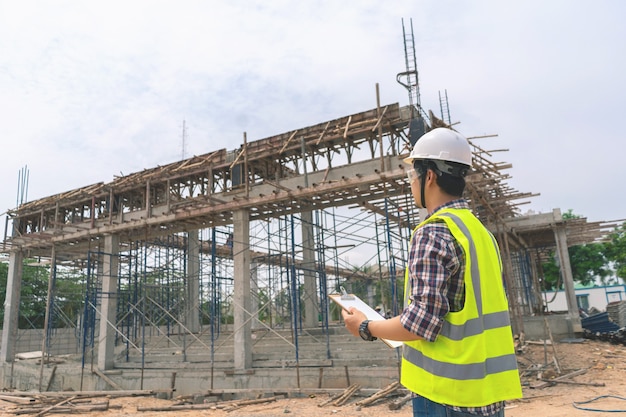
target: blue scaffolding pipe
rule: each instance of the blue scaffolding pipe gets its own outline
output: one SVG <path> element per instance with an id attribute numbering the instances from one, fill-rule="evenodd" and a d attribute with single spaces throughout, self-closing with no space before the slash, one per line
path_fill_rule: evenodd
<path id="1" fill-rule="evenodd" d="M 390 280 L 390 284 L 392 304 L 392 312 L 395 317 L 399 312 L 397 298 L 396 271 L 395 258 L 393 255 L 393 248 L 392 243 L 391 228 L 389 220 L 388 202 L 388 198 L 385 198 L 384 202 L 385 212 L 385 221 L 387 240 L 387 250 L 389 266 Z"/>
<path id="2" fill-rule="evenodd" d="M 327 360 L 331 358 L 330 346 L 329 323 L 328 289 L 327 284 L 327 278 L 325 268 L 324 228 L 321 224 L 321 218 L 319 210 L 315 210 L 315 219 L 316 241 L 317 255 L 318 259 L 317 263 L 318 267 L 320 307 L 322 326 L 322 330 L 326 337 L 326 354 Z"/>
<path id="3" fill-rule="evenodd" d="M 295 265 L 295 250 L 294 227 L 294 216 L 290 215 L 291 245 L 291 263 L 288 259 L 289 270 L 291 274 L 291 279 L 289 280 L 291 284 L 291 299 L 293 323 L 293 334 L 295 349 L 295 355 L 296 363 L 299 363 L 298 338 L 300 316 L 299 312 L 300 310 L 299 306 L 298 285 L 297 275 Z"/>

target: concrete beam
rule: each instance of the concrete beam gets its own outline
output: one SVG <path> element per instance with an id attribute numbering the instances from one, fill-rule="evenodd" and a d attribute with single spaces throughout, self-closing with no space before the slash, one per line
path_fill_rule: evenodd
<path id="1" fill-rule="evenodd" d="M 225 213 L 231 213 L 237 210 L 252 210 L 269 204 L 287 206 L 299 200 L 305 203 L 316 197 L 333 195 L 343 190 L 369 195 L 369 185 L 404 178 L 406 165 L 398 156 L 389 156 L 384 158 L 385 171 L 381 171 L 381 160 L 370 160 L 307 174 L 309 186 L 304 188 L 304 175 L 296 176 L 273 183 L 250 184 L 249 196 L 244 198 L 242 192 L 231 191 L 209 195 L 222 201 L 218 204 L 205 196 L 184 200 L 190 206 L 184 210 L 173 211 L 169 205 L 153 206 L 149 217 L 146 209 L 124 214 L 123 219 L 113 223 L 106 219 L 98 220 L 92 223 L 88 221 L 78 225 L 64 226 L 62 233 L 52 233 L 44 239 L 29 237 L 12 239 L 24 250 L 45 248 L 55 245 L 60 256 L 63 252 L 63 245 L 71 243 L 73 248 L 82 241 L 109 234 L 124 236 L 130 240 L 135 240 L 132 232 L 154 227 L 153 237 L 158 230 L 165 235 L 189 229 L 189 222 L 195 220 Z M 353 200 L 343 200 L 330 205 L 352 204 Z M 391 187 L 386 190 L 390 196 L 394 191 Z M 137 232 L 137 237 L 144 236 L 144 232 Z M 223 224 L 231 224 L 229 219 Z"/>
<path id="2" fill-rule="evenodd" d="M 563 222 L 561 213 L 559 209 L 555 209 L 550 213 L 543 213 L 525 216 L 516 217 L 511 219 L 506 219 L 506 225 L 510 228 L 515 230 L 524 229 L 529 229 L 543 227 L 549 227 L 552 225 Z"/>

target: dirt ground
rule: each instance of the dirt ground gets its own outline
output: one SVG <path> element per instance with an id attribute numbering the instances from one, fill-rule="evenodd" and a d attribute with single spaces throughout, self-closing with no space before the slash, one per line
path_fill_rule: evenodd
<path id="1" fill-rule="evenodd" d="M 558 343 L 553 347 L 527 342 L 518 356 L 524 389 L 524 399 L 509 402 L 505 413 L 507 417 L 536 416 L 541 417 L 614 416 L 616 411 L 626 412 L 626 347 L 600 341 L 582 340 L 576 343 Z M 274 417 L 289 414 L 308 417 L 327 416 L 355 417 L 388 415 L 402 417 L 412 417 L 410 401 L 397 410 L 390 410 L 389 405 L 401 398 L 400 394 L 386 397 L 370 406 L 360 406 L 355 403 L 368 397 L 354 396 L 343 405 L 323 404 L 331 398 L 326 392 L 299 398 L 269 397 L 256 404 L 235 404 L 231 402 L 201 404 L 205 409 L 158 411 L 146 411 L 150 407 L 169 407 L 192 403 L 176 399 L 168 400 L 151 397 L 122 397 L 109 399 L 104 411 L 82 411 L 77 415 L 106 417 L 171 417 L 175 416 L 190 417 L 202 416 L 231 417 Z M 32 415 L 36 414 L 31 404 L 26 406 L 0 400 L 0 416 L 12 416 L 18 414 L 20 408 Z M 79 405 L 74 400 L 57 406 L 61 412 L 61 407 Z M 108 399 L 93 398 L 85 401 L 100 403 Z M 44 415 L 68 415 L 70 411 L 53 414 L 49 412 Z M 547 384 L 541 378 L 554 382 Z M 553 359 L 556 355 L 558 368 Z M 44 407 L 49 407 L 54 403 L 49 403 Z M 76 407 L 71 415 L 76 415 Z M 553 378 L 562 378 L 555 382 Z"/>

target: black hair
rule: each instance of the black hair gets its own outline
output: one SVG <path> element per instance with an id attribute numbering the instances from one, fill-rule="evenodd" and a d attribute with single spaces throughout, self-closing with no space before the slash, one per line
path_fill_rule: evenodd
<path id="1" fill-rule="evenodd" d="M 431 170 L 436 173 L 436 183 L 445 193 L 457 197 L 462 197 L 466 184 L 464 176 L 469 168 L 465 165 L 453 162 L 442 162 L 446 165 L 447 173 L 442 171 L 434 161 L 430 160 L 414 160 L 414 169 L 420 176 L 425 174 L 427 170 Z M 449 174 L 448 172 L 454 173 L 458 175 Z"/>

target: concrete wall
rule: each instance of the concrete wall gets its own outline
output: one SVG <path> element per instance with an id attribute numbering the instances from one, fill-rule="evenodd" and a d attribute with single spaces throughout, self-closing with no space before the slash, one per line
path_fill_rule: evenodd
<path id="1" fill-rule="evenodd" d="M 76 329 L 54 329 L 49 344 L 47 351 L 52 355 L 58 355 L 75 354 L 80 353 L 80 345 Z M 42 344 L 44 333 L 42 329 L 22 329 L 18 331 L 18 339 L 15 346 L 15 352 L 18 353 L 38 351 L 42 351 Z M 3 335 L 0 332 L 0 341 Z"/>
<path id="2" fill-rule="evenodd" d="M 173 387 L 176 395 L 186 395 L 206 392 L 213 390 L 244 390 L 343 389 L 356 382 L 366 389 L 380 389 L 399 379 L 399 357 L 397 351 L 388 347 L 382 342 L 363 342 L 356 339 L 340 325 L 330 329 L 330 358 L 327 357 L 327 347 L 321 329 L 316 329 L 299 336 L 300 362 L 295 361 L 295 346 L 289 342 L 289 330 L 278 336 L 272 332 L 257 332 L 253 340 L 254 350 L 252 369 L 236 370 L 233 361 L 233 343 L 231 335 L 223 334 L 216 344 L 216 351 L 213 356 L 206 345 L 196 342 L 184 355 L 175 345 L 168 346 L 162 337 L 153 336 L 150 354 L 143 361 L 139 353 L 133 351 L 128 357 L 119 350 L 115 369 L 102 372 L 106 377 L 102 377 L 92 372 L 91 360 L 87 357 L 85 367 L 81 366 L 81 353 L 56 358 L 42 367 L 38 356 L 0 365 L 0 388 L 13 388 L 24 391 L 37 390 L 42 386 L 44 391 L 110 390 L 120 388 L 126 390 L 168 390 Z M 114 382 L 117 387 L 109 386 L 107 379 Z M 68 343 L 67 347 L 76 352 L 75 347 Z M 66 334 L 67 339 L 72 339 L 72 334 Z"/>
<path id="3" fill-rule="evenodd" d="M 555 342 L 568 338 L 580 337 L 572 331 L 572 324 L 567 314 L 554 314 L 552 315 L 546 315 L 545 318 L 547 321 L 550 331 Z M 537 316 L 533 317 L 524 317 L 524 334 L 526 340 L 549 340 L 549 337 L 544 320 L 544 316 Z"/>

